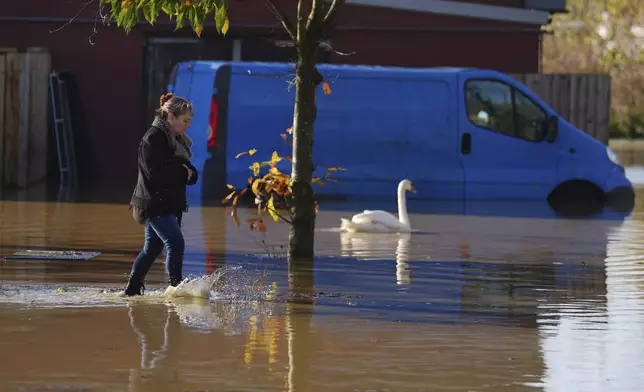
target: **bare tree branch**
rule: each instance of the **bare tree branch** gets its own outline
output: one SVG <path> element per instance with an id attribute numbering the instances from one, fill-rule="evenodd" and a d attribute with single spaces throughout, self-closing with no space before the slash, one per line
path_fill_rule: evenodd
<path id="1" fill-rule="evenodd" d="M 333 0 L 333 1 L 328 10 L 326 15 L 325 16 L 322 21 L 322 26 L 323 28 L 327 27 L 330 23 L 332 23 L 340 8 L 345 2 L 345 0 Z"/>
<path id="2" fill-rule="evenodd" d="M 312 0 L 312 5 L 311 9 L 306 26 L 306 31 L 309 32 L 316 30 L 317 32 L 319 26 L 323 19 L 322 15 L 323 5 L 323 0 Z"/>
<path id="3" fill-rule="evenodd" d="M 48 31 L 51 33 L 55 33 L 61 30 L 72 23 L 88 6 L 96 1 L 97 0 L 87 0 L 83 5 L 76 15 L 71 18 L 64 24 L 60 27 L 56 29 Z"/>
<path id="4" fill-rule="evenodd" d="M 347 53 L 343 52 L 341 52 L 332 47 L 328 42 L 324 41 L 320 42 L 320 46 L 321 46 L 325 49 L 333 52 L 341 56 L 350 56 L 356 53 L 356 52 Z"/>
<path id="5" fill-rule="evenodd" d="M 265 0 L 266 5 L 276 17 L 280 22 L 288 34 L 294 42 L 297 42 L 297 35 L 295 28 L 289 19 L 287 15 L 281 8 L 275 0 Z"/>

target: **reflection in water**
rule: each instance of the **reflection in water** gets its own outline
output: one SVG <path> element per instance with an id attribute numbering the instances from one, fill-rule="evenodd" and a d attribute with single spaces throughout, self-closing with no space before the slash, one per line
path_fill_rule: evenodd
<path id="1" fill-rule="evenodd" d="M 180 323 L 178 314 L 166 306 L 138 304 L 128 305 L 128 313 L 132 330 L 136 333 L 138 342 L 141 346 L 141 361 L 139 369 L 131 369 L 129 381 L 129 392 L 138 392 L 157 391 L 170 388 L 174 384 L 176 389 L 180 381 L 178 365 L 180 341 Z"/>
<path id="2" fill-rule="evenodd" d="M 285 313 L 288 337 L 288 361 L 289 365 L 288 378 L 288 392 L 309 391 L 310 369 L 310 362 L 312 350 L 312 339 L 310 331 L 315 304 L 314 295 L 314 279 L 313 260 L 296 260 L 289 265 L 288 275 L 290 300 L 286 304 Z"/>
<path id="3" fill-rule="evenodd" d="M 395 260 L 396 264 L 396 280 L 398 284 L 411 284 L 411 269 L 408 262 L 410 249 L 411 233 L 398 233 L 394 234 L 384 233 L 362 233 L 340 232 L 340 254 L 344 257 L 353 257 L 362 260 Z"/>
<path id="4" fill-rule="evenodd" d="M 644 382 L 644 355 L 640 347 L 644 342 L 644 258 L 644 225 L 639 220 L 629 220 L 609 234 L 607 255 L 605 267 L 605 287 L 595 291 L 596 296 L 588 295 L 588 286 L 571 296 L 557 301 L 543 302 L 540 306 L 543 319 L 540 325 L 542 340 L 542 349 L 546 366 L 546 372 L 543 384 L 548 391 L 640 391 Z M 556 315 L 555 321 L 548 315 Z"/>

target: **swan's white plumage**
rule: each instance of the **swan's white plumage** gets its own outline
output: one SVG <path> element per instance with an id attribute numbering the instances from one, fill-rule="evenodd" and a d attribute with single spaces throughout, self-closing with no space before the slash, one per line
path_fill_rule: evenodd
<path id="1" fill-rule="evenodd" d="M 354 215 L 351 220 L 341 218 L 341 230 L 349 232 L 383 232 L 387 233 L 398 232 L 411 232 L 406 208 L 405 195 L 406 189 L 415 192 L 412 183 L 408 180 L 402 180 L 398 186 L 398 200 L 399 218 L 388 212 L 380 210 L 365 210 L 361 213 Z"/>

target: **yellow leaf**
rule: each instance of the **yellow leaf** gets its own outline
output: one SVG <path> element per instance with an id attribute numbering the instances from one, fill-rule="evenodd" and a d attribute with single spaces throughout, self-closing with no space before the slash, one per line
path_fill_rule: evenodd
<path id="1" fill-rule="evenodd" d="M 274 203 L 273 201 L 273 197 L 272 195 L 268 202 L 267 207 L 268 207 L 268 211 L 271 216 L 274 220 L 276 222 L 280 221 L 279 220 L 279 217 L 275 209 Z"/>
<path id="2" fill-rule="evenodd" d="M 330 87 L 328 83 L 326 82 L 324 82 L 322 88 L 323 86 L 323 91 L 325 95 L 330 95 L 332 92 Z"/>
<path id="3" fill-rule="evenodd" d="M 252 149 L 248 151 L 249 155 L 252 156 L 258 151 L 256 149 Z"/>
<path id="4" fill-rule="evenodd" d="M 276 167 L 272 167 L 270 170 L 270 173 L 276 175 L 282 174 L 281 173 Z"/>
<path id="5" fill-rule="evenodd" d="M 202 36 L 201 35 L 201 31 L 202 33 L 203 28 L 202 26 L 198 26 L 195 28 L 195 32 L 198 37 Z"/>
<path id="6" fill-rule="evenodd" d="M 275 150 L 272 154 L 271 160 L 270 163 L 273 164 L 278 162 L 282 160 L 282 159 Z"/>
<path id="7" fill-rule="evenodd" d="M 258 176 L 260 171 L 260 165 L 258 162 L 254 162 L 249 168 L 254 171 L 253 172 L 254 176 Z"/>
<path id="8" fill-rule="evenodd" d="M 225 21 L 221 29 L 223 36 L 224 34 L 225 36 L 229 29 L 229 20 L 227 16 L 225 20 Z"/>
<path id="9" fill-rule="evenodd" d="M 235 189 L 233 185 L 229 184 L 227 184 L 227 187 L 232 190 L 234 190 Z"/>

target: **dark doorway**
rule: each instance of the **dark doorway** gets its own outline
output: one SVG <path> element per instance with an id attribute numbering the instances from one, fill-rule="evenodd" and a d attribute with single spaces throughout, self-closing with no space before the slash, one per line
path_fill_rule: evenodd
<path id="1" fill-rule="evenodd" d="M 233 44 L 232 39 L 224 39 L 216 36 L 199 38 L 195 37 L 157 36 L 146 38 L 144 52 L 143 71 L 144 85 L 143 100 L 144 114 L 143 118 L 144 124 L 142 130 L 146 129 L 146 125 L 151 121 L 159 104 L 159 97 L 167 91 L 167 87 L 174 65 L 180 62 L 198 60 L 211 61 L 215 60 L 226 61 L 232 60 Z"/>

